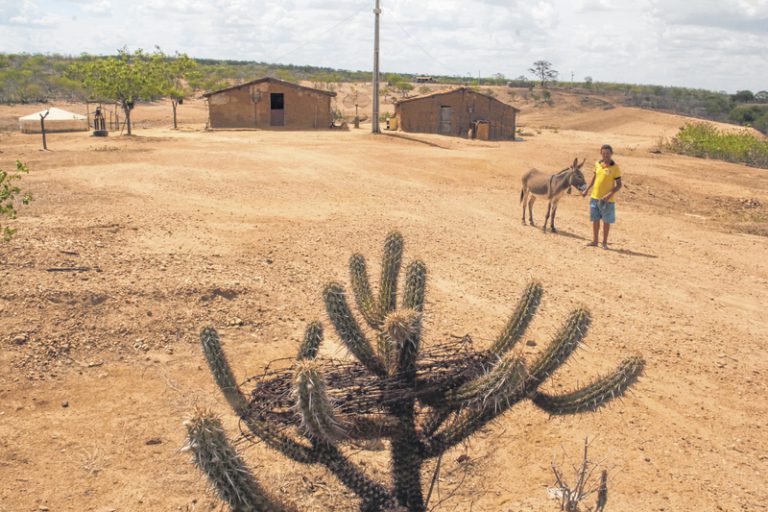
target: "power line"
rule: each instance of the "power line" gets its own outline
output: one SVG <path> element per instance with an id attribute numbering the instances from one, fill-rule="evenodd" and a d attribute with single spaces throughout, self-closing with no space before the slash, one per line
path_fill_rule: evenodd
<path id="1" fill-rule="evenodd" d="M 467 73 L 456 73 L 454 69 L 449 65 L 443 62 L 432 55 L 421 43 L 418 39 L 411 34 L 400 24 L 398 19 L 393 13 L 388 15 L 394 20 L 397 27 L 405 36 L 412 40 L 416 47 L 417 47 L 426 55 L 433 61 L 442 66 L 446 69 L 452 72 L 451 74 L 455 76 L 465 76 Z"/>
<path id="2" fill-rule="evenodd" d="M 315 42 L 314 36 L 323 32 L 329 32 L 334 30 L 343 24 L 348 22 L 357 16 L 364 12 L 362 9 L 339 21 L 329 28 L 312 32 L 309 36 L 306 41 L 302 43 L 285 53 L 273 58 L 274 62 L 280 62 L 280 60 L 298 51 Z"/>

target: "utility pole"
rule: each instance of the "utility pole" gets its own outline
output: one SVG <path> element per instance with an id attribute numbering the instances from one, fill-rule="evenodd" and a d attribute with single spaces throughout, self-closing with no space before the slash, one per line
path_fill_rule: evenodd
<path id="1" fill-rule="evenodd" d="M 379 120 L 379 22 L 381 10 L 380 7 L 380 0 L 376 0 L 374 12 L 375 16 L 374 54 L 373 73 L 373 94 L 372 133 L 380 133 Z"/>

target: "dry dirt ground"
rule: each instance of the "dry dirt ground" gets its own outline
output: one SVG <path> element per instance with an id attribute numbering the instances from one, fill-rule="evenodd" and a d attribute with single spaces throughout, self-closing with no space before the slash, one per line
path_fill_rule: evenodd
<path id="1" fill-rule="evenodd" d="M 421 258 L 430 268 L 424 336 L 427 344 L 468 333 L 480 348 L 496 337 L 526 283 L 537 278 L 546 287 L 543 304 L 526 337 L 538 342 L 519 349 L 531 361 L 573 309 L 586 304 L 594 318 L 585 345 L 549 386 L 564 390 L 611 370 L 625 355 L 639 353 L 648 360 L 645 375 L 631 394 L 597 413 L 552 418 L 523 402 L 473 440 L 447 453 L 430 506 L 439 511 L 554 511 L 560 507 L 546 492 L 554 482 L 549 462 L 578 463 L 584 438 L 592 439 L 591 456 L 609 470 L 609 511 L 759 511 L 768 508 L 768 428 L 765 290 L 768 283 L 768 171 L 738 165 L 653 152 L 661 137 L 672 137 L 684 118 L 620 107 L 606 110 L 604 102 L 557 94 L 554 108 L 521 101 L 522 142 L 485 142 L 424 135 L 407 140 L 361 130 L 304 132 L 204 131 L 205 105 L 194 101 L 180 107 L 180 131 L 169 129 L 169 105 L 137 106 L 135 137 L 92 138 L 86 133 L 52 134 L 43 153 L 38 135 L 0 132 L 0 168 L 9 169 L 18 157 L 32 169 L 22 185 L 36 196 L 15 222 L 17 237 L 0 247 L 2 286 L 0 293 L 0 511 L 205 511 L 220 507 L 181 448 L 185 442 L 182 423 L 196 405 L 220 412 L 233 438 L 239 426 L 212 382 L 197 341 L 202 327 L 216 326 L 241 378 L 260 374 L 270 360 L 293 356 L 307 322 L 319 318 L 327 327 L 323 356 L 344 356 L 324 313 L 320 289 L 332 279 L 348 284 L 347 259 L 360 251 L 376 269 L 386 232 L 395 228 L 405 234 L 405 260 Z M 588 247 L 587 199 L 566 195 L 558 212 L 559 235 L 520 224 L 520 175 L 531 167 L 558 172 L 577 156 L 593 163 L 603 142 L 612 143 L 625 176 L 610 251 Z M 335 479 L 320 468 L 293 464 L 261 445 L 237 444 L 268 488 L 301 504 L 304 510 L 355 510 L 355 503 Z M 383 480 L 387 473 L 385 453 L 354 448 L 349 455 Z M 0 108 L 5 126 L 38 106 Z M 545 208 L 539 201 L 534 212 L 540 226 Z M 67 267 L 86 267 L 84 272 L 48 271 Z"/>

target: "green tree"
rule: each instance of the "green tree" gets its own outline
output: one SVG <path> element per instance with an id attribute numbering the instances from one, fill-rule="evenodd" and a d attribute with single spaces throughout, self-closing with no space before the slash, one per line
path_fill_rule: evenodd
<path id="1" fill-rule="evenodd" d="M 173 112 L 173 128 L 177 130 L 177 106 L 183 104 L 183 100 L 191 93 L 191 83 L 195 81 L 199 76 L 196 61 L 190 58 L 185 54 L 177 54 L 172 57 L 165 56 L 158 48 L 158 52 L 153 57 L 155 60 L 155 64 L 161 71 L 161 94 L 170 98 Z"/>
<path id="2" fill-rule="evenodd" d="M 768 101 L 768 91 L 763 90 L 754 94 L 754 100 L 761 103 L 767 103 Z"/>
<path id="3" fill-rule="evenodd" d="M 9 219 L 16 219 L 17 213 L 15 205 L 17 197 L 21 194 L 21 203 L 27 206 L 32 199 L 31 193 L 23 191 L 13 183 L 21 179 L 21 175 L 29 172 L 28 167 L 23 163 L 17 160 L 16 163 L 16 172 L 10 172 L 0 169 L 0 218 L 5 217 Z M 0 226 L 4 240 L 8 242 L 16 231 L 16 230 L 7 226 Z"/>
<path id="4" fill-rule="evenodd" d="M 547 82 L 555 80 L 559 74 L 559 72 L 553 69 L 550 61 L 540 60 L 533 63 L 533 67 L 528 70 L 538 78 L 542 87 L 546 87 Z"/>
<path id="5" fill-rule="evenodd" d="M 127 135 L 131 136 L 131 112 L 138 100 L 149 100 L 163 96 L 163 80 L 162 67 L 158 66 L 157 56 L 145 53 L 141 48 L 132 53 L 125 48 L 118 50 L 118 55 L 105 58 L 98 58 L 90 61 L 80 62 L 70 68 L 71 75 L 80 77 L 90 93 L 91 99 L 104 100 L 112 100 L 119 103 L 124 112 L 126 121 Z"/>
<path id="6" fill-rule="evenodd" d="M 737 92 L 733 97 L 734 101 L 742 103 L 754 101 L 754 95 L 751 91 L 747 90 L 737 91 Z"/>

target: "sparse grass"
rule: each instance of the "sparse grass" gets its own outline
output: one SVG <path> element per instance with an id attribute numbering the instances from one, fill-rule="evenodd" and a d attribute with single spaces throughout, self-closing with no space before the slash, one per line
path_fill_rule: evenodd
<path id="1" fill-rule="evenodd" d="M 709 158 L 750 165 L 755 167 L 768 168 L 768 142 L 760 139 L 746 131 L 734 133 L 725 133 L 709 123 L 686 123 L 672 140 L 665 147 L 673 152 L 703 158 Z"/>

